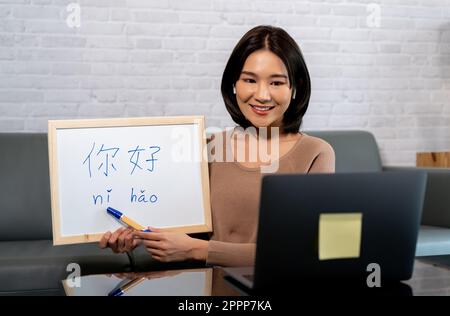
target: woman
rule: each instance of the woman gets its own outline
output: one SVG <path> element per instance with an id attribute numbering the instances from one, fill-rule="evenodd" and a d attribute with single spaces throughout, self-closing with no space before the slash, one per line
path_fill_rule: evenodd
<path id="1" fill-rule="evenodd" d="M 299 47 L 291 37 L 282 29 L 270 26 L 258 26 L 246 33 L 234 49 L 224 71 L 221 87 L 222 95 L 227 109 L 234 121 L 242 128 L 253 128 L 254 133 L 248 133 L 242 138 L 238 129 L 229 134 L 215 135 L 225 137 L 224 149 L 232 153 L 232 162 L 222 162 L 214 161 L 210 163 L 210 179 L 213 231 L 210 240 L 197 239 L 182 233 L 162 232 L 156 229 L 149 233 L 139 232 L 121 228 L 113 233 L 107 232 L 100 242 L 100 248 L 110 247 L 115 252 L 123 252 L 131 250 L 140 244 L 144 245 L 154 259 L 164 262 L 191 260 L 203 261 L 209 264 L 227 266 L 246 266 L 254 264 L 255 248 L 262 169 L 269 163 L 257 154 L 255 159 L 250 159 L 255 153 L 251 144 L 261 145 L 263 141 L 268 141 L 271 157 L 276 157 L 276 172 L 281 173 L 312 173 L 317 172 L 330 173 L 334 172 L 334 152 L 330 145 L 322 140 L 299 132 L 303 117 L 308 107 L 311 91 L 309 74 Z M 244 152 L 243 159 L 237 159 L 239 149 Z M 261 137 L 265 128 L 269 128 L 266 137 Z"/>

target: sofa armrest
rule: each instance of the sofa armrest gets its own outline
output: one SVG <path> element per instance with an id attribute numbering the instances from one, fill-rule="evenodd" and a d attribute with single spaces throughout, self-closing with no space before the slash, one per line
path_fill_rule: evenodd
<path id="1" fill-rule="evenodd" d="M 450 228 L 450 169 L 440 168 L 427 168 L 405 167 L 383 167 L 383 171 L 397 171 L 420 170 L 427 171 L 427 184 L 422 216 L 422 225 L 436 226 Z"/>

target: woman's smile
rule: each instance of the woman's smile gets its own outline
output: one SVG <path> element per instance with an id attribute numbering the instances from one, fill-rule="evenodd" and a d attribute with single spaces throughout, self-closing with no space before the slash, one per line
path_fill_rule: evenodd
<path id="1" fill-rule="evenodd" d="M 264 115 L 262 116 L 269 114 L 269 112 L 275 108 L 275 106 L 259 105 L 249 104 L 249 105 L 255 113 L 259 115 Z"/>

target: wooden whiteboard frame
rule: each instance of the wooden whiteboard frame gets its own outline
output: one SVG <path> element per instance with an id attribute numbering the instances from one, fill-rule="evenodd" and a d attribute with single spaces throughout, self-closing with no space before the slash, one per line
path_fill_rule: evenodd
<path id="1" fill-rule="evenodd" d="M 204 116 L 176 116 L 172 117 L 151 117 L 129 118 L 95 119 L 65 120 L 48 120 L 48 139 L 49 161 L 52 217 L 53 244 L 58 245 L 79 243 L 98 242 L 101 238 L 103 234 L 88 234 L 65 237 L 61 235 L 59 200 L 58 165 L 56 134 L 57 130 L 64 129 L 87 128 L 110 127 L 153 126 L 158 125 L 186 125 L 197 124 L 199 127 L 199 135 L 198 135 L 200 155 L 201 159 L 200 164 L 204 214 L 204 225 L 180 226 L 162 229 L 162 231 L 182 232 L 187 233 L 212 232 L 212 227 L 209 186 L 208 163 L 204 153 L 207 153 L 206 144 Z"/>

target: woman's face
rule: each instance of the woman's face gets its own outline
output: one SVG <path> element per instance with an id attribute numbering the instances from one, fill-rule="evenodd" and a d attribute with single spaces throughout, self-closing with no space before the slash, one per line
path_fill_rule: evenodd
<path id="1" fill-rule="evenodd" d="M 249 55 L 245 62 L 238 80 L 236 83 L 236 95 L 238 106 L 245 117 L 256 127 L 281 127 L 284 114 L 290 103 L 292 95 L 287 70 L 282 60 L 276 55 L 270 51 L 266 50 L 258 50 Z"/>

